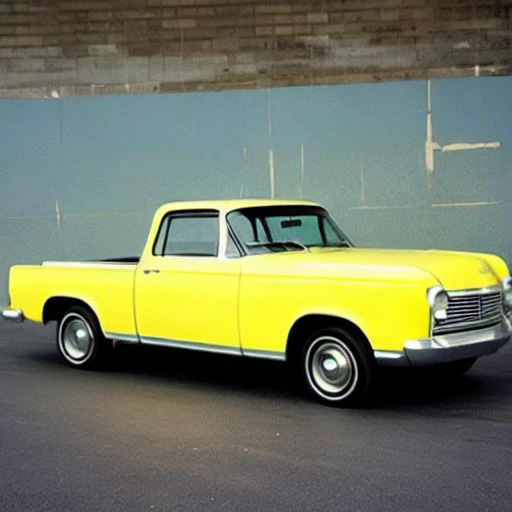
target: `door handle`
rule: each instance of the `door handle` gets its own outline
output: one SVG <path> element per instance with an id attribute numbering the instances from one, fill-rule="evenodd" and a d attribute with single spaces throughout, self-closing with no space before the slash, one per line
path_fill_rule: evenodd
<path id="1" fill-rule="evenodd" d="M 160 273 L 160 270 L 158 269 L 145 269 L 144 268 L 143 273 L 147 275 L 147 274 L 156 273 L 156 274 Z"/>

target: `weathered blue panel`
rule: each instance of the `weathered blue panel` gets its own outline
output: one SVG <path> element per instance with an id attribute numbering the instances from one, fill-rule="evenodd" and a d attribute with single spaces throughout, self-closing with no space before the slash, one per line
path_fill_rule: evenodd
<path id="1" fill-rule="evenodd" d="M 0 304 L 7 303 L 7 271 L 12 263 L 37 263 L 45 259 L 88 259 L 140 254 L 154 208 L 168 200 L 266 196 L 270 194 L 269 149 L 274 153 L 276 196 L 294 198 L 300 195 L 326 204 L 346 231 L 360 244 L 371 246 L 434 247 L 496 252 L 512 263 L 510 192 L 512 188 L 512 77 L 435 81 L 432 85 L 433 140 L 441 146 L 456 143 L 500 142 L 500 148 L 444 152 L 434 151 L 434 176 L 428 177 L 425 160 L 427 83 L 415 82 L 168 95 L 70 98 L 59 100 L 0 100 Z"/>

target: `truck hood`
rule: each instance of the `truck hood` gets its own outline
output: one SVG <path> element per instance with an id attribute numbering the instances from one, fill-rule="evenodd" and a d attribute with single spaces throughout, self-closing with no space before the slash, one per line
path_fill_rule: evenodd
<path id="1" fill-rule="evenodd" d="M 378 265 L 408 267 L 419 269 L 432 275 L 445 289 L 450 290 L 487 287 L 499 284 L 499 277 L 486 259 L 484 255 L 431 250 L 420 251 L 368 249 L 351 248 L 345 251 L 349 256 L 363 265 Z M 344 259 L 343 251 L 337 251 L 331 256 Z"/>
<path id="2" fill-rule="evenodd" d="M 353 279 L 418 279 L 426 274 L 448 290 L 479 288 L 494 286 L 508 273 L 507 265 L 497 256 L 484 254 L 427 250 L 401 250 L 350 248 L 312 248 L 310 252 L 290 252 L 263 256 L 269 265 L 272 258 L 276 264 L 278 259 L 291 272 L 305 276 L 320 275 Z"/>

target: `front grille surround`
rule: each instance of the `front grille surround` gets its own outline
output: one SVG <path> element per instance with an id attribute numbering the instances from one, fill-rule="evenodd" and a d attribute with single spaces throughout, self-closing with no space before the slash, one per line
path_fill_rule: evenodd
<path id="1" fill-rule="evenodd" d="M 463 290 L 447 292 L 449 298 L 447 312 L 447 318 L 442 320 L 436 319 L 434 325 L 433 334 L 444 334 L 467 331 L 480 328 L 484 328 L 498 324 L 502 321 L 504 312 L 503 307 L 503 292 L 501 287 L 494 287 L 472 290 Z"/>

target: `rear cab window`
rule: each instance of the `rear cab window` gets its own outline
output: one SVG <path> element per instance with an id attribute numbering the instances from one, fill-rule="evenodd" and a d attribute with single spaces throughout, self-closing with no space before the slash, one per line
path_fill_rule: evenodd
<path id="1" fill-rule="evenodd" d="M 153 249 L 153 255 L 162 256 L 217 257 L 219 248 L 219 212 L 211 210 L 205 211 L 194 211 L 172 212 L 163 217 Z"/>

